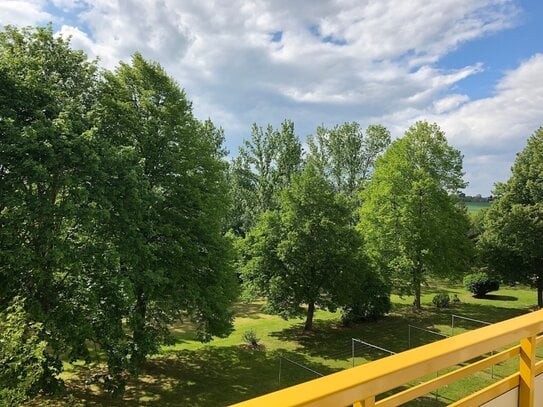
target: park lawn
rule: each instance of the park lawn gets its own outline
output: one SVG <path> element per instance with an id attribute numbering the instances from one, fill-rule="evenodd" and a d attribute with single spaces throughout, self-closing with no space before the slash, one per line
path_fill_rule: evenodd
<path id="1" fill-rule="evenodd" d="M 123 400 L 114 400 L 100 392 L 99 386 L 84 383 L 91 375 L 104 368 L 100 366 L 68 365 L 63 377 L 67 382 L 68 395 L 58 399 L 39 398 L 28 405 L 186 405 L 190 406 L 211 405 L 226 405 L 318 377 L 317 373 L 313 373 L 282 359 L 280 372 L 280 355 L 322 374 L 327 374 L 352 366 L 352 337 L 397 352 L 420 345 L 439 339 L 437 335 L 417 329 L 422 328 L 450 336 L 452 313 L 482 321 L 495 322 L 513 317 L 529 311 L 537 303 L 535 290 L 518 287 L 505 287 L 483 299 L 476 299 L 459 286 L 439 282 L 439 286 L 424 287 L 422 301 L 424 306 L 422 311 L 414 312 L 411 306 L 412 298 L 392 295 L 393 311 L 384 319 L 377 322 L 368 322 L 345 327 L 339 322 L 339 314 L 319 310 L 316 315 L 314 332 L 302 333 L 303 320 L 297 319 L 287 321 L 262 311 L 263 302 L 241 303 L 236 306 L 235 330 L 229 337 L 216 339 L 206 344 L 197 341 L 191 324 L 178 322 L 172 329 L 176 342 L 172 345 L 163 347 L 161 354 L 150 359 L 139 379 L 130 381 Z M 490 369 L 439 390 L 439 396 L 429 395 L 410 404 L 417 406 L 441 406 L 511 373 L 518 361 L 511 360 L 495 368 L 493 378 Z M 386 353 L 355 343 L 355 364 L 359 364 L 386 356 Z M 446 292 L 457 295 L 461 302 L 446 309 L 438 309 L 431 305 L 432 297 L 439 292 Z M 260 339 L 261 348 L 253 349 L 243 343 L 242 334 L 252 328 Z M 471 321 L 456 319 L 454 334 L 482 326 Z"/>

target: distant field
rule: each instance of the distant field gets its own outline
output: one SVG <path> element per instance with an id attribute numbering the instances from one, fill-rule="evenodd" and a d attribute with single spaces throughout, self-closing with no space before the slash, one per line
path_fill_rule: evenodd
<path id="1" fill-rule="evenodd" d="M 487 208 L 490 206 L 490 202 L 465 202 L 466 207 L 468 211 L 468 213 L 475 213 L 481 210 L 482 209 Z"/>

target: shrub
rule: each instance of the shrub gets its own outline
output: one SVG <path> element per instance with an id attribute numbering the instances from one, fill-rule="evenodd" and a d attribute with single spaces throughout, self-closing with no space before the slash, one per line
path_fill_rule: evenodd
<path id="1" fill-rule="evenodd" d="M 242 336 L 243 340 L 250 346 L 255 348 L 259 346 L 259 344 L 260 338 L 258 338 L 254 329 L 250 329 L 250 330 L 245 331 Z"/>
<path id="2" fill-rule="evenodd" d="M 432 302 L 437 308 L 445 308 L 449 306 L 451 301 L 450 298 L 449 294 L 445 293 L 440 293 L 438 294 L 437 294 L 433 297 Z"/>
<path id="3" fill-rule="evenodd" d="M 488 292 L 495 291 L 499 290 L 499 281 L 496 279 L 489 276 L 483 272 L 466 275 L 463 281 L 466 288 L 469 291 L 476 297 L 480 297 L 485 296 Z"/>
<path id="4" fill-rule="evenodd" d="M 29 398 L 35 396 L 45 385 L 48 377 L 46 348 L 48 343 L 41 339 L 39 333 L 44 329 L 40 323 L 31 321 L 24 309 L 24 300 L 17 297 L 9 307 L 0 313 L 0 405 L 11 406 L 19 405 Z"/>
<path id="5" fill-rule="evenodd" d="M 370 320 L 375 321 L 381 318 L 391 310 L 390 292 L 389 288 L 381 281 L 375 278 L 360 294 L 353 298 L 352 303 L 342 308 L 341 315 L 341 320 L 343 324 L 347 326 L 353 323 Z"/>

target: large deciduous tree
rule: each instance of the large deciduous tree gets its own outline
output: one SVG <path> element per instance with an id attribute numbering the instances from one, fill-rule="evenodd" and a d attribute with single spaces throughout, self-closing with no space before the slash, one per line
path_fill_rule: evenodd
<path id="1" fill-rule="evenodd" d="M 108 220 L 101 225 L 102 234 L 112 243 L 118 259 L 118 266 L 112 278 L 119 291 L 114 308 L 106 303 L 101 311 L 107 321 L 114 321 L 115 332 L 97 321 L 102 331 L 112 334 L 104 345 L 111 365 L 127 365 L 136 372 L 147 355 L 158 351 L 158 346 L 168 339 L 167 323 L 184 314 L 195 321 L 201 338 L 209 339 L 211 335 L 224 335 L 230 333 L 232 318 L 229 308 L 236 295 L 236 280 L 231 265 L 230 242 L 220 234 L 228 204 L 228 193 L 221 147 L 222 133 L 209 122 L 199 123 L 193 116 L 191 106 L 184 93 L 159 65 L 145 60 L 135 53 L 130 64 L 122 63 L 115 72 L 106 74 L 95 114 L 95 136 L 103 149 L 104 168 L 109 168 L 112 173 L 103 175 L 106 188 L 97 189 L 96 194 L 103 193 L 108 205 Z"/>
<path id="2" fill-rule="evenodd" d="M 512 175 L 506 183 L 497 185 L 495 192 L 496 198 L 486 212 L 484 220 L 484 231 L 479 241 L 483 259 L 488 267 L 507 281 L 527 283 L 537 286 L 537 300 L 539 308 L 543 307 L 543 247 L 541 240 L 543 233 L 543 128 L 539 128 L 529 140 L 523 151 L 518 154 L 512 169 Z"/>
<path id="3" fill-rule="evenodd" d="M 366 237 L 368 253 L 392 280 L 394 285 L 400 292 L 414 295 L 414 307 L 420 308 L 421 285 L 430 275 L 446 275 L 467 270 L 472 244 L 468 238 L 469 220 L 465 211 L 458 207 L 455 197 L 457 190 L 465 186 L 462 176 L 462 155 L 448 144 L 444 134 L 437 125 L 419 122 L 407 130 L 404 137 L 393 142 L 382 157 L 377 158 L 374 175 L 361 195 L 362 203 L 358 228 Z"/>
<path id="4" fill-rule="evenodd" d="M 89 193 L 89 186 L 93 181 L 98 161 L 88 134 L 91 124 L 87 114 L 96 99 L 96 64 L 88 61 L 83 52 L 70 49 L 68 41 L 53 36 L 51 27 L 18 29 L 7 26 L 0 33 L 0 279 L 0 307 L 4 309 L 19 297 L 22 311 L 39 343 L 44 343 L 43 352 L 41 388 L 52 389 L 61 365 L 60 356 L 85 357 L 85 341 L 88 337 L 89 327 L 84 316 L 88 310 L 81 282 L 83 272 L 94 263 L 94 254 L 83 241 L 89 239 L 96 208 Z"/>
<path id="5" fill-rule="evenodd" d="M 350 224 L 351 216 L 349 206 L 343 196 L 336 194 L 332 186 L 314 165 L 308 164 L 299 176 L 293 178 L 292 184 L 281 193 L 278 210 L 265 212 L 257 224 L 247 235 L 242 244 L 242 275 L 246 288 L 254 294 L 267 297 L 269 308 L 286 318 L 303 315 L 303 305 L 307 305 L 305 330 L 312 330 L 314 311 L 317 306 L 332 310 L 340 306 L 353 303 L 353 291 L 362 296 L 369 281 L 365 276 L 371 274 L 362 252 L 362 238 Z"/>

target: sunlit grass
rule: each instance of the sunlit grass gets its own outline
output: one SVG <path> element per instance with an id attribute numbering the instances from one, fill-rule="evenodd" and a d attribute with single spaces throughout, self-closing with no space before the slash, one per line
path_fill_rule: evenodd
<path id="1" fill-rule="evenodd" d="M 262 311 L 263 302 L 236 304 L 235 331 L 226 338 L 217 338 L 206 344 L 197 341 L 193 327 L 190 323 L 180 322 L 171 327 L 176 343 L 163 347 L 162 352 L 149 360 L 142 375 L 129 383 L 123 400 L 112 400 L 95 385 L 85 384 L 85 380 L 103 367 L 66 364 L 63 376 L 68 386 L 68 396 L 59 400 L 38 399 L 33 405 L 61 405 L 82 403 L 88 405 L 225 405 L 266 393 L 290 385 L 315 378 L 316 374 L 293 365 L 283 360 L 279 374 L 280 354 L 296 361 L 321 374 L 327 374 L 353 366 L 351 338 L 357 338 L 395 352 L 406 350 L 409 346 L 409 324 L 450 336 L 452 314 L 459 315 L 491 323 L 517 316 L 530 310 L 536 302 L 536 290 L 519 287 L 505 287 L 483 299 L 474 298 L 458 284 L 438 282 L 436 286 L 425 286 L 422 298 L 423 310 L 415 312 L 411 306 L 413 297 L 392 296 L 393 310 L 386 318 L 378 322 L 368 322 L 347 327 L 341 325 L 338 314 L 320 310 L 315 315 L 314 332 L 303 334 L 303 319 L 285 320 Z M 453 384 L 439 390 L 437 399 L 433 394 L 415 401 L 411 405 L 430 406 L 444 405 L 513 372 L 519 360 L 510 360 L 494 368 L 494 374 L 488 369 L 458 383 Z M 445 309 L 437 309 L 431 303 L 433 296 L 441 291 L 458 296 L 460 303 Z M 383 357 L 386 353 L 361 346 L 355 346 L 355 365 Z M 412 347 L 435 341 L 438 336 L 413 329 L 410 340 Z M 253 329 L 263 345 L 258 349 L 250 349 L 242 339 L 243 332 Z M 479 323 L 458 319 L 455 323 L 455 334 L 480 327 Z"/>

